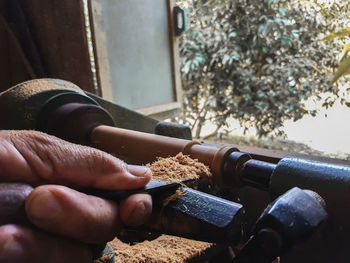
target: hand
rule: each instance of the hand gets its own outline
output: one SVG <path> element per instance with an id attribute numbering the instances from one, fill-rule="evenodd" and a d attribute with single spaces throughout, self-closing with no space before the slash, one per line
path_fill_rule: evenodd
<path id="1" fill-rule="evenodd" d="M 145 167 L 127 165 L 118 159 L 101 151 L 88 147 L 72 144 L 42 133 L 31 131 L 0 131 L 0 182 L 25 182 L 35 186 L 40 185 L 33 190 L 26 200 L 25 208 L 27 216 L 35 227 L 15 225 L 6 225 L 0 226 L 0 262 L 48 262 L 52 263 L 65 262 L 92 262 L 92 254 L 88 244 L 99 244 L 109 241 L 115 237 L 123 224 L 135 226 L 143 223 L 151 213 L 152 200 L 149 195 L 139 194 L 130 196 L 118 204 L 114 202 L 79 192 L 71 188 L 88 187 L 111 190 L 134 189 L 142 187 L 150 181 L 151 171 Z"/>

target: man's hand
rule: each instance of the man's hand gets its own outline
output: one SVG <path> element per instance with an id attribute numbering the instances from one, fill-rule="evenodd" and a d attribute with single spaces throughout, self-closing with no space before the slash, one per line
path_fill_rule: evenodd
<path id="1" fill-rule="evenodd" d="M 92 254 L 87 244 L 99 244 L 109 241 L 115 237 L 123 224 L 135 226 L 143 223 L 151 213 L 152 200 L 149 195 L 139 194 L 130 196 L 118 204 L 114 202 L 93 196 L 86 195 L 71 188 L 90 187 L 112 190 L 133 189 L 142 187 L 150 181 L 151 171 L 145 167 L 128 165 L 110 155 L 98 150 L 83 146 L 72 144 L 42 133 L 30 131 L 0 131 L 0 182 L 22 182 L 37 186 L 27 198 L 25 206 L 27 217 L 38 228 L 32 228 L 16 225 L 6 225 L 0 226 L 0 262 L 48 262 L 52 263 L 63 262 L 92 262 Z"/>

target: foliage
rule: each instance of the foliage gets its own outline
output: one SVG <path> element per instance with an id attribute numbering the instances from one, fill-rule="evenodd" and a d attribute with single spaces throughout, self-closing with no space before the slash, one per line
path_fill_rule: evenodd
<path id="1" fill-rule="evenodd" d="M 297 120 L 306 114 L 316 115 L 316 111 L 306 110 L 305 101 L 313 95 L 321 101 L 321 93 L 328 92 L 338 95 L 338 88 L 329 84 L 329 76 L 337 63 L 338 42 L 318 41 L 337 28 L 344 26 L 334 22 L 338 12 L 344 12 L 334 4 L 328 7 L 321 6 L 317 1 L 287 0 L 192 0 L 188 1 L 180 1 L 189 11 L 190 26 L 181 39 L 180 47 L 182 67 L 182 77 L 184 93 L 184 120 L 197 129 L 196 136 L 199 136 L 202 125 L 207 121 L 215 123 L 218 128 L 226 126 L 229 117 L 237 119 L 244 128 L 255 127 L 258 135 L 262 136 L 273 133 L 281 134 L 281 128 L 285 120 L 290 119 Z M 334 104 L 334 96 L 330 96 L 324 102 L 325 108 Z"/>

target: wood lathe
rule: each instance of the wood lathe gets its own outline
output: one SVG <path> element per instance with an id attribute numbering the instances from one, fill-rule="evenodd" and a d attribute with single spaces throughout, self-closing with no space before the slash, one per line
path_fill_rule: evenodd
<path id="1" fill-rule="evenodd" d="M 128 162 L 136 164 L 146 164 L 154 161 L 159 157 L 174 156 L 181 152 L 209 166 L 213 174 L 214 188 L 206 193 L 187 187 L 182 187 L 184 195 L 171 202 L 163 209 L 159 202 L 159 209 L 154 212 L 155 223 L 146 225 L 147 230 L 171 234 L 224 244 L 240 244 L 244 247 L 233 262 L 272 262 L 276 257 L 286 255 L 291 259 L 289 249 L 295 245 L 302 251 L 313 246 L 321 250 L 318 262 L 331 262 L 326 260 L 337 258 L 336 262 L 342 262 L 349 254 L 345 248 L 349 242 L 350 227 L 349 202 L 342 202 L 350 197 L 350 167 L 294 157 L 283 158 L 277 164 L 254 159 L 247 153 L 240 152 L 237 148 L 227 145 L 222 146 L 209 144 L 191 140 L 187 127 L 181 125 L 161 123 L 81 90 L 70 82 L 53 79 L 39 79 L 20 84 L 0 94 L 0 129 L 29 129 L 42 131 L 72 142 L 91 146 L 112 154 Z M 232 196 L 238 197 L 256 193 L 251 195 L 240 203 L 227 200 L 213 195 L 220 192 L 222 197 L 233 200 Z M 253 213 L 243 213 L 243 209 L 250 210 L 249 202 L 259 204 Z M 303 247 L 299 244 L 316 232 L 317 237 Z M 154 200 L 162 200 L 171 193 L 163 193 L 153 196 Z M 270 197 L 274 202 L 259 200 L 259 195 Z M 173 224 L 175 220 L 182 224 Z"/>

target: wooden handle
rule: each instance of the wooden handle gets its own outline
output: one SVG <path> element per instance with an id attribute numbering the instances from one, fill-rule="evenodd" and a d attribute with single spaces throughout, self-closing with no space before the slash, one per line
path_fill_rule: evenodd
<path id="1" fill-rule="evenodd" d="M 25 224 L 29 222 L 26 216 L 25 209 L 25 201 L 26 199 L 33 189 L 33 187 L 27 184 L 19 183 L 0 183 L 0 225 L 9 224 Z"/>

